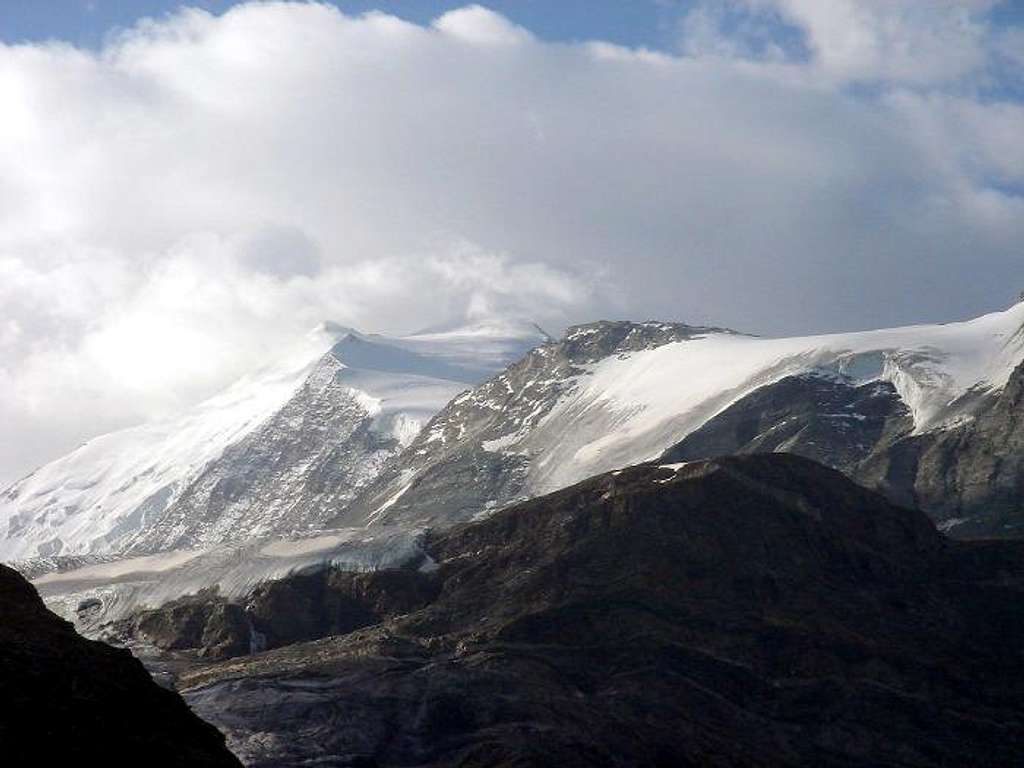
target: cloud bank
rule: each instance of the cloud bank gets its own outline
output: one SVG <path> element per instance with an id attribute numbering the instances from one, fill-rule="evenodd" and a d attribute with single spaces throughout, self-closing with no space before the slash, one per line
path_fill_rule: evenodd
<path id="1" fill-rule="evenodd" d="M 600 316 L 681 319 L 774 334 L 963 318 L 1006 304 L 1024 285 L 1024 33 L 996 25 L 991 1 L 709 0 L 685 9 L 676 52 L 628 49 L 602 42 L 548 42 L 481 6 L 467 6 L 421 27 L 381 13 L 350 18 L 328 5 L 279 2 L 243 4 L 219 17 L 191 9 L 117 33 L 99 52 L 52 43 L 0 47 L 0 481 L 8 480 L 99 432 L 172 411 L 214 391 L 326 318 L 374 331 L 402 332 L 471 314 L 524 314 L 555 327 Z"/>

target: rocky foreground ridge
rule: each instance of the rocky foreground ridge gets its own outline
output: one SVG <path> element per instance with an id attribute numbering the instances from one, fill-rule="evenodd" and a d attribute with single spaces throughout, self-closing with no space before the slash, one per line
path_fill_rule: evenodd
<path id="1" fill-rule="evenodd" d="M 323 637 L 212 663 L 187 650 L 176 682 L 196 711 L 226 732 L 232 749 L 249 765 L 414 765 L 515 766 L 740 765 L 874 766 L 1011 765 L 1024 759 L 1024 614 L 1024 543 L 1007 541 L 957 542 L 942 536 L 923 513 L 899 507 L 806 458 L 778 454 L 638 466 L 605 474 L 497 513 L 491 518 L 432 534 L 425 546 L 435 567 L 410 573 L 305 575 L 265 588 L 278 593 L 287 623 L 296 624 L 310 605 L 309 628 L 322 621 Z M 266 590 L 238 608 L 250 612 L 268 599 Z"/>
<path id="2" fill-rule="evenodd" d="M 71 625 L 47 610 L 31 585 L 17 572 L 0 564 L 0 755 L 5 766 L 49 765 L 126 765 L 228 767 L 241 765 L 224 745 L 224 737 L 212 726 L 198 719 L 176 693 L 157 686 L 139 661 L 126 651 L 80 637 Z"/>

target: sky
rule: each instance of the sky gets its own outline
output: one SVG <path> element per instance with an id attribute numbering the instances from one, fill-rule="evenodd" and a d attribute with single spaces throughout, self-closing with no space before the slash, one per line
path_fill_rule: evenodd
<path id="1" fill-rule="evenodd" d="M 671 49 L 675 44 L 677 22 L 692 4 L 667 0 L 503 0 L 485 5 L 546 40 L 566 41 L 600 39 L 624 45 Z M 235 4 L 232 0 L 196 0 L 190 4 L 173 0 L 2 0 L 3 20 L 0 38 L 7 42 L 41 41 L 59 39 L 81 46 L 98 48 L 113 29 L 129 27 L 142 17 L 161 17 L 185 5 L 221 14 Z M 459 0 L 339 0 L 331 4 L 347 14 L 356 16 L 376 9 L 425 26 L 445 12 L 467 5 Z"/>
<path id="2" fill-rule="evenodd" d="M 484 6 L 449 2 L 240 3 L 85 0 L 0 0 L 0 484 L 97 434 L 177 412 L 272 359 L 323 320 L 389 333 L 497 315 L 530 318 L 553 330 L 597 318 L 665 319 L 726 326 L 766 335 L 801 334 L 963 319 L 1005 307 L 1024 289 L 1024 7 L 1017 0 L 719 0 L 608 2 L 509 0 Z"/>

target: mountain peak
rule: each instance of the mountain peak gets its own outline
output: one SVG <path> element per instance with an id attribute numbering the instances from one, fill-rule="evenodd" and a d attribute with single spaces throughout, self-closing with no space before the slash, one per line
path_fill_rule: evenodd
<path id="1" fill-rule="evenodd" d="M 406 338 L 436 338 L 440 337 L 455 338 L 461 337 L 474 338 L 536 339 L 538 343 L 550 340 L 551 336 L 537 323 L 528 318 L 513 316 L 487 316 L 438 324 L 419 330 Z"/>
<path id="2" fill-rule="evenodd" d="M 316 325 L 307 335 L 312 338 L 326 338 L 330 340 L 339 340 L 348 335 L 362 336 L 362 334 L 354 328 L 329 320 L 325 320 Z"/>
<path id="3" fill-rule="evenodd" d="M 366 333 L 328 320 L 299 340 L 285 356 L 177 417 L 110 434 L 44 467 L 0 495 L 0 525 L 8 534 L 0 543 L 0 555 L 10 559 L 162 549 L 169 547 L 215 544 L 227 536 L 281 529 L 304 531 L 319 524 L 320 517 L 335 504 L 342 505 L 357 488 L 370 481 L 392 455 L 413 439 L 424 423 L 456 395 L 500 371 L 537 343 L 537 337 L 512 336 L 481 328 L 426 337 L 393 337 Z"/>
<path id="4" fill-rule="evenodd" d="M 684 323 L 648 320 L 641 322 L 622 320 L 600 320 L 593 322 L 571 326 L 566 331 L 559 343 L 569 359 L 579 363 L 592 362 L 612 354 L 652 349 L 671 343 L 699 338 L 712 334 L 740 335 L 732 330 L 716 327 L 692 326 Z"/>

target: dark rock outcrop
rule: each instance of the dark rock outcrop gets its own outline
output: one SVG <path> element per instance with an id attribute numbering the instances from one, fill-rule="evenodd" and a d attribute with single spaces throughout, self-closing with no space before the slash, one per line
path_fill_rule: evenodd
<path id="1" fill-rule="evenodd" d="M 662 455 L 665 462 L 689 461 L 727 455 L 773 452 L 785 452 L 803 456 L 850 474 L 881 445 L 891 444 L 895 438 L 908 434 L 914 429 L 910 413 L 891 383 L 879 381 L 858 384 L 836 377 L 810 374 L 789 377 L 757 389 L 710 420 Z"/>
<path id="2" fill-rule="evenodd" d="M 254 627 L 266 638 L 267 648 L 273 648 L 301 641 L 347 633 L 420 608 L 436 598 L 438 582 L 428 575 L 412 570 L 396 569 L 361 573 L 330 570 L 261 585 L 247 598 L 246 605 Z"/>
<path id="3" fill-rule="evenodd" d="M 122 622 L 120 632 L 130 638 L 137 638 L 148 642 L 163 650 L 197 650 L 201 656 L 212 658 L 227 658 L 251 652 L 252 630 L 249 618 L 243 608 L 222 598 L 214 591 L 207 590 L 195 595 L 187 596 L 170 602 L 157 609 L 143 610 L 136 615 Z"/>
<path id="4" fill-rule="evenodd" d="M 194 669 L 178 679 L 190 703 L 226 731 L 233 746 L 252 766 L 295 765 L 310 761 L 349 765 L 575 766 L 788 765 L 827 766 L 1006 766 L 1024 761 L 1024 617 L 1024 546 L 1019 542 L 953 542 L 941 536 L 923 513 L 900 508 L 835 472 L 795 456 L 776 453 L 667 466 L 645 465 L 610 473 L 433 536 L 428 547 L 437 564 L 438 597 L 419 610 L 353 632 Z"/>
<path id="5" fill-rule="evenodd" d="M 167 651 L 188 651 L 201 658 L 224 659 L 303 641 L 347 633 L 423 607 L 437 596 L 438 580 L 411 568 L 353 573 L 324 568 L 311 573 L 303 573 L 260 585 L 239 601 L 230 601 L 211 589 L 177 599 L 157 608 L 141 610 L 109 630 L 109 635 L 126 640 L 140 640 Z"/>
<path id="6" fill-rule="evenodd" d="M 197 718 L 177 694 L 156 685 L 140 663 L 128 651 L 81 638 L 72 626 L 47 610 L 31 585 L 17 572 L 0 564 L 0 754 L 5 765 L 85 765 L 240 766 L 224 744 L 224 737 L 212 726 Z"/>
<path id="7" fill-rule="evenodd" d="M 978 396 L 972 406 L 973 418 L 950 429 L 919 435 L 909 435 L 877 451 L 862 464 L 853 475 L 856 479 L 906 503 L 913 503 L 928 511 L 952 535 L 959 537 L 1024 537 L 1024 367 L 1023 363 L 1014 370 L 1005 388 L 998 393 Z"/>

